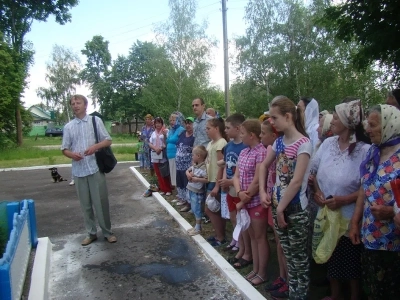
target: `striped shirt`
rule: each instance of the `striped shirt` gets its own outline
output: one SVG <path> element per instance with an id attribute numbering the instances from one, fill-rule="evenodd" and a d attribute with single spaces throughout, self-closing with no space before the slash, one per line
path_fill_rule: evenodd
<path id="1" fill-rule="evenodd" d="M 238 160 L 237 167 L 239 168 L 239 172 L 240 190 L 246 192 L 249 187 L 255 176 L 257 164 L 261 164 L 267 155 L 267 150 L 261 143 L 256 146 L 252 148 L 243 149 L 240 153 Z M 255 207 L 261 204 L 260 199 L 259 192 L 251 198 L 250 202 L 246 204 L 247 208 Z"/>
<path id="2" fill-rule="evenodd" d="M 297 157 L 300 153 L 298 153 L 298 150 L 301 145 L 306 143 L 310 142 L 310 139 L 306 137 L 303 137 L 299 139 L 295 142 L 289 145 L 285 146 L 283 142 L 283 137 L 279 137 L 282 139 L 282 143 L 275 143 L 273 147 L 274 148 L 275 147 L 274 151 L 278 153 L 284 152 L 286 156 L 290 157 L 288 158 L 293 158 Z"/>
<path id="3" fill-rule="evenodd" d="M 288 145 L 284 144 L 283 137 L 277 138 L 272 147 L 273 150 L 276 154 L 276 182 L 273 191 L 273 204 L 276 208 L 284 196 L 284 194 L 294 176 L 298 156 L 304 153 L 311 156 L 312 152 L 312 146 L 310 141 L 307 137 L 302 137 L 293 143 Z M 291 201 L 291 204 L 295 204 L 300 202 L 303 209 L 307 208 L 308 200 L 306 193 L 310 164 L 303 176 L 302 185 Z"/>
<path id="4" fill-rule="evenodd" d="M 83 119 L 75 118 L 65 125 L 63 133 L 63 138 L 61 150 L 67 149 L 75 153 L 81 154 L 84 158 L 79 161 L 72 160 L 72 176 L 83 177 L 94 174 L 99 171 L 94 153 L 93 155 L 84 156 L 84 153 L 88 148 L 96 143 L 92 121 L 93 116 L 86 115 Z M 97 117 L 95 117 L 99 143 L 100 142 L 106 140 L 112 140 L 105 127 L 101 119 Z"/>

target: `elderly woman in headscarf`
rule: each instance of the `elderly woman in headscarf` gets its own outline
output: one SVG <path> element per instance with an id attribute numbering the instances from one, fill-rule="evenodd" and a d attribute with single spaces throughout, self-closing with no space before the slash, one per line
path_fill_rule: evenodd
<path id="1" fill-rule="evenodd" d="M 185 119 L 182 113 L 178 112 L 174 112 L 169 116 L 170 129 L 169 129 L 166 141 L 166 152 L 169 163 L 171 182 L 172 186 L 176 186 L 176 164 L 175 160 L 177 148 L 177 144 L 180 134 L 185 130 L 183 126 Z"/>
<path id="2" fill-rule="evenodd" d="M 319 115 L 319 119 L 320 119 L 324 116 L 330 113 L 328 112 L 330 111 L 324 110 L 320 112 Z"/>
<path id="3" fill-rule="evenodd" d="M 302 97 L 298 103 L 298 107 L 303 111 L 304 111 L 305 117 L 305 128 L 308 135 L 311 141 L 313 149 L 314 149 L 319 140 L 318 138 L 317 129 L 319 125 L 319 108 L 318 103 L 315 99 L 306 97 Z"/>
<path id="4" fill-rule="evenodd" d="M 358 169 L 361 163 L 365 158 L 370 147 L 370 145 L 364 142 L 368 140 L 364 135 L 362 123 L 362 110 L 360 100 L 336 105 L 331 122 L 332 126 L 331 129 L 335 136 L 327 138 L 320 146 L 313 158 L 311 164 L 311 169 L 316 175 L 316 179 L 314 183 L 314 201 L 321 207 L 326 206 L 331 210 L 339 210 L 342 218 L 349 222 L 352 217 L 354 210 L 360 185 L 360 177 L 358 173 L 353 171 Z M 328 277 L 330 281 L 331 291 L 331 296 L 325 299 L 338 299 L 340 296 L 340 282 L 344 280 L 350 281 L 351 295 L 351 299 L 360 299 L 359 286 L 359 280 L 361 276 L 361 268 L 360 263 L 361 247 L 353 244 L 346 234 L 340 238 L 334 251 L 327 263 Z"/>
<path id="5" fill-rule="evenodd" d="M 328 113 L 329 114 L 325 114 L 319 121 L 319 126 L 317 130 L 319 142 L 316 144 L 315 151 L 317 151 L 318 150 L 320 146 L 324 141 L 326 139 L 329 137 L 333 136 L 333 134 L 331 128 L 331 122 L 333 118 L 333 115 Z"/>
<path id="6" fill-rule="evenodd" d="M 399 299 L 400 295 L 400 230 L 395 224 L 393 218 L 395 214 L 393 209 L 396 201 L 395 193 L 399 187 L 392 189 L 391 182 L 400 176 L 400 112 L 396 107 L 389 105 L 379 105 L 370 109 L 368 117 L 367 131 L 373 143 L 365 159 L 360 166 L 361 180 L 361 186 L 357 202 L 355 212 L 351 221 L 350 237 L 356 246 L 362 242 L 364 249 L 362 256 L 363 279 L 365 292 L 370 299 Z M 360 235 L 360 223 L 361 219 L 361 238 Z"/>

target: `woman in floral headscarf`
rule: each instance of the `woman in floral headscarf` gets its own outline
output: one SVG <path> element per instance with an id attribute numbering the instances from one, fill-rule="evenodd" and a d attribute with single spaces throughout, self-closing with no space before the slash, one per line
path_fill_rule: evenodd
<path id="1" fill-rule="evenodd" d="M 399 299 L 400 293 L 400 230 L 395 224 L 393 218 L 395 214 L 393 209 L 396 200 L 390 182 L 400 177 L 400 112 L 396 107 L 389 105 L 378 105 L 371 109 L 368 118 L 367 131 L 373 144 L 368 152 L 367 156 L 360 166 L 361 180 L 361 186 L 355 210 L 351 223 L 350 238 L 354 244 L 363 244 L 365 249 L 362 255 L 362 261 L 364 288 L 369 299 Z M 361 237 L 359 223 L 362 218 Z"/>
<path id="2" fill-rule="evenodd" d="M 339 210 L 342 217 L 350 222 L 352 216 L 354 211 L 355 204 L 360 186 L 360 176 L 354 170 L 358 169 L 361 163 L 366 157 L 370 145 L 363 142 L 367 138 L 363 136 L 362 117 L 362 110 L 360 100 L 336 105 L 331 122 L 332 126 L 331 129 L 335 136 L 326 139 L 321 145 L 311 161 L 311 170 L 316 176 L 316 181 L 313 186 L 314 188 L 314 201 L 321 207 L 326 206 L 332 210 Z M 327 263 L 328 273 L 331 289 L 331 296 L 325 299 L 338 299 L 340 296 L 340 282 L 344 280 L 350 281 L 351 295 L 351 299 L 359 299 L 359 280 L 361 276 L 361 269 L 360 262 L 361 248 L 352 244 L 346 234 L 340 238 L 334 251 Z"/>
<path id="3" fill-rule="evenodd" d="M 177 148 L 176 146 L 179 138 L 179 135 L 185 130 L 183 126 L 185 120 L 183 114 L 179 112 L 175 112 L 171 114 L 169 119 L 170 127 L 166 141 L 167 145 L 166 151 L 169 162 L 170 173 L 171 181 L 172 186 L 176 186 L 176 164 L 175 160 Z"/>

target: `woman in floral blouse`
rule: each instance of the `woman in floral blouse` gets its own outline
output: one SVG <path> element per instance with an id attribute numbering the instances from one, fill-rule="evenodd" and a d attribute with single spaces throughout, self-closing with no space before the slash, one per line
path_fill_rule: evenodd
<path id="1" fill-rule="evenodd" d="M 368 118 L 367 132 L 373 144 L 360 167 L 361 182 L 362 186 L 357 200 L 356 209 L 351 222 L 350 238 L 354 244 L 363 244 L 365 249 L 362 255 L 362 261 L 364 288 L 369 299 L 399 299 L 400 295 L 400 230 L 396 225 L 393 219 L 395 215 L 394 211 L 395 199 L 390 182 L 400 176 L 400 112 L 396 107 L 388 105 L 379 105 L 371 109 Z M 361 220 L 361 235 L 359 225 Z"/>

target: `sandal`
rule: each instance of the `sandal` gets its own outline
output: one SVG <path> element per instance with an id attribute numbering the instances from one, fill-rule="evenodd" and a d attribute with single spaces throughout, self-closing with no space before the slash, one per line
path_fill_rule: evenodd
<path id="1" fill-rule="evenodd" d="M 234 253 L 238 251 L 239 249 L 239 247 L 235 246 L 233 247 L 229 250 L 228 251 L 228 252 L 233 254 Z"/>
<path id="2" fill-rule="evenodd" d="M 249 280 L 252 285 L 253 286 L 257 286 L 262 284 L 266 282 L 266 281 L 268 281 L 263 278 L 258 274 L 257 274 Z M 261 280 L 259 283 L 253 283 L 253 280 L 257 278 Z"/>
<path id="3" fill-rule="evenodd" d="M 245 279 L 251 282 L 252 279 L 256 276 L 257 276 L 257 273 L 252 270 L 253 271 L 251 271 L 245 276 L 244 277 Z"/>
<path id="4" fill-rule="evenodd" d="M 247 259 L 240 258 L 238 262 L 237 262 L 232 266 L 236 269 L 241 269 L 246 267 L 252 264 L 253 262 L 253 260 L 245 260 Z"/>
<path id="5" fill-rule="evenodd" d="M 230 251 L 231 249 L 235 247 L 236 243 L 235 244 L 231 245 L 233 244 L 229 244 L 228 246 L 224 247 L 223 251 L 226 252 Z"/>
<path id="6" fill-rule="evenodd" d="M 234 264 L 238 262 L 239 262 L 240 258 L 232 257 L 231 257 L 227 259 L 228 262 L 233 265 Z"/>

